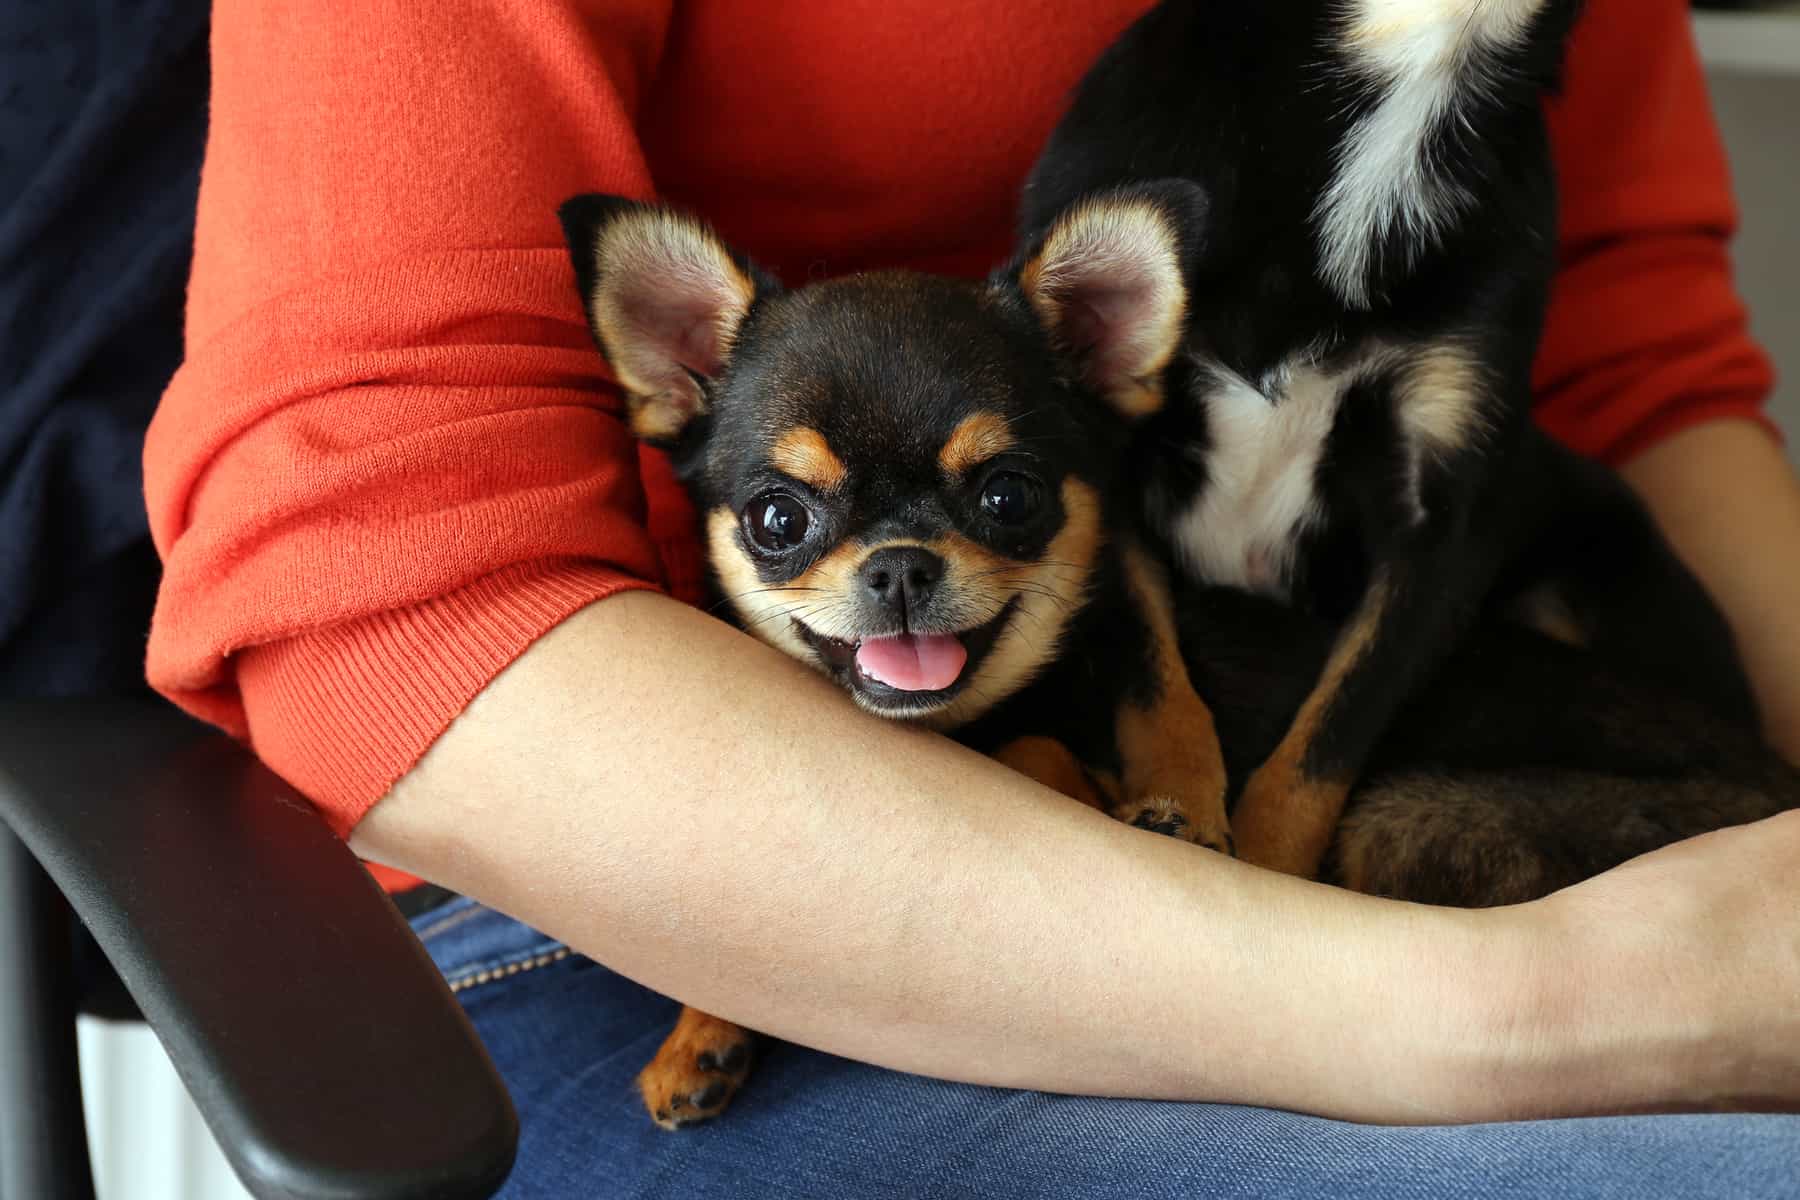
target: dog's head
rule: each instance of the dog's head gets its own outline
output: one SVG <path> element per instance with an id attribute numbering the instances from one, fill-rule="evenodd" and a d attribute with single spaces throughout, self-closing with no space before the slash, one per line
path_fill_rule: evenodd
<path id="1" fill-rule="evenodd" d="M 1086 601 L 1110 535 L 1107 500 L 1118 464 L 1123 414 L 1137 416 L 1156 407 L 1159 380 L 1178 340 L 1184 306 L 1179 241 L 1165 204 L 1153 197 L 1077 210 L 1009 269 L 982 283 L 895 272 L 853 276 L 786 291 L 695 220 L 663 207 L 585 195 L 560 210 L 592 331 L 625 394 L 629 422 L 638 436 L 666 450 L 702 509 L 707 553 L 725 598 L 748 631 L 831 676 L 868 710 L 946 728 L 969 721 L 1018 690 L 1057 655 L 1070 622 Z"/>

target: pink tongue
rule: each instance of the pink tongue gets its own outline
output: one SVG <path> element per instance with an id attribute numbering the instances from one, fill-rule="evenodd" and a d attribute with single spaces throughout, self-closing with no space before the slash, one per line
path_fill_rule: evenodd
<path id="1" fill-rule="evenodd" d="M 859 645 L 856 655 L 856 664 L 867 675 L 898 690 L 913 692 L 937 691 L 949 687 L 955 682 L 967 659 L 966 649 L 955 636 L 946 634 L 928 635 L 902 635 L 868 639 Z"/>

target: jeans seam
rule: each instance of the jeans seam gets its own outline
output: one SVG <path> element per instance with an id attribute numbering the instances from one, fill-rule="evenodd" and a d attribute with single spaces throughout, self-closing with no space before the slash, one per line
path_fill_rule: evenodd
<path id="1" fill-rule="evenodd" d="M 565 946 L 559 946 L 551 950 L 513 961 L 495 963 L 470 970 L 465 968 L 466 973 L 447 980 L 450 991 L 456 993 L 550 965 L 570 957 L 572 952 Z"/>
<path id="2" fill-rule="evenodd" d="M 415 936 L 423 943 L 471 919 L 486 910 L 481 906 L 472 901 L 467 901 L 464 905 L 449 913 L 440 914 L 436 919 L 415 932 Z"/>

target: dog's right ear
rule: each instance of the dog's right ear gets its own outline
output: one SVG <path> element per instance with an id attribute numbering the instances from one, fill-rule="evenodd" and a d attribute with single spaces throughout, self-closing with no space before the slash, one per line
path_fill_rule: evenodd
<path id="1" fill-rule="evenodd" d="M 671 447 L 696 418 L 707 412 L 712 385 L 730 356 L 737 334 L 757 295 L 775 285 L 727 247 L 704 223 L 668 208 L 607 195 L 581 195 L 564 202 L 559 213 L 592 334 L 626 394 L 629 422 L 636 436 L 655 445 Z"/>
<path id="2" fill-rule="evenodd" d="M 1010 284 L 1021 292 L 1057 349 L 1076 364 L 1088 385 L 1120 415 L 1136 420 L 1158 410 L 1164 402 L 1164 375 L 1183 338 L 1189 303 L 1183 265 L 1203 237 L 1207 208 L 1205 193 L 1195 183 L 1164 179 L 1092 194 L 1074 203 L 1051 222 L 1010 272 Z"/>

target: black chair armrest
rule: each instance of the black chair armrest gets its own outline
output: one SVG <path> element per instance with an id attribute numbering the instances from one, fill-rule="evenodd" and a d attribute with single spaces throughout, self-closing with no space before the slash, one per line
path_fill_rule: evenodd
<path id="1" fill-rule="evenodd" d="M 517 1142 L 517 1120 L 504 1087 L 453 995 L 400 916 L 350 852 L 295 793 L 236 744 L 162 704 L 139 700 L 0 703 L 0 815 L 39 860 L 90 930 L 161 1040 L 235 1170 L 258 1197 L 407 1198 L 488 1197 L 504 1182 Z"/>

